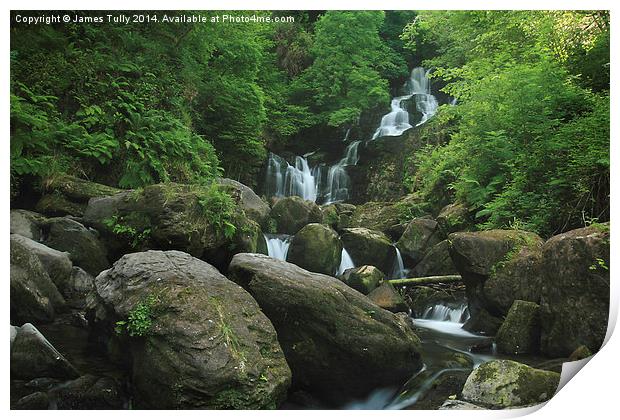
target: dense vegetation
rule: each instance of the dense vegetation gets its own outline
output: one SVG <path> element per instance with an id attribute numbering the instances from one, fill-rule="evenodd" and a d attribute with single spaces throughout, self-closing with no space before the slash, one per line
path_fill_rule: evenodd
<path id="1" fill-rule="evenodd" d="M 17 195 L 22 183 L 69 172 L 110 185 L 134 188 L 158 182 L 175 181 L 203 184 L 221 174 L 254 186 L 268 149 L 294 147 L 312 151 L 313 133 L 335 133 L 379 117 L 414 63 L 432 67 L 436 85 L 459 102 L 457 107 L 444 106 L 424 131 L 428 146 L 409 157 L 411 170 L 402 181 L 435 209 L 456 199 L 471 208 L 481 228 L 514 226 L 530 229 L 545 235 L 609 218 L 609 14 L 604 12 L 430 12 L 331 11 L 325 12 L 279 12 L 273 15 L 294 15 L 295 23 L 198 25 L 170 24 L 85 25 L 81 24 L 11 25 L 11 187 Z"/>

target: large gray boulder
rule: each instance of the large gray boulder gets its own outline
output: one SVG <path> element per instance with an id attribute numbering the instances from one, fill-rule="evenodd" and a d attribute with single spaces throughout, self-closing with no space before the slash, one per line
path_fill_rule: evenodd
<path id="1" fill-rule="evenodd" d="M 11 234 L 11 241 L 17 242 L 24 246 L 30 253 L 38 258 L 51 279 L 58 289 L 62 292 L 65 285 L 69 280 L 73 266 L 68 253 L 57 250 L 17 234 Z"/>
<path id="2" fill-rule="evenodd" d="M 230 193 L 237 202 L 240 207 L 245 212 L 246 216 L 253 220 L 262 226 L 266 225 L 271 210 L 268 204 L 261 199 L 251 188 L 237 181 L 226 178 L 218 178 L 217 183 Z"/>
<path id="3" fill-rule="evenodd" d="M 70 379 L 79 376 L 78 372 L 68 360 L 54 348 L 54 347 L 32 324 L 27 323 L 16 329 L 16 334 L 14 340 L 12 340 L 10 362 L 11 379 L 31 379 L 43 377 L 66 379 Z"/>
<path id="4" fill-rule="evenodd" d="M 31 211 L 19 209 L 11 209 L 10 214 L 10 233 L 20 235 L 36 241 L 40 241 L 43 235 L 42 228 L 46 221 L 46 219 L 43 215 Z"/>
<path id="5" fill-rule="evenodd" d="M 229 277 L 249 291 L 273 323 L 278 333 L 278 338 L 291 368 L 296 385 L 329 400 L 341 403 L 346 399 L 363 397 L 377 388 L 403 385 L 421 366 L 419 340 L 406 320 L 378 307 L 360 293 L 347 286 L 336 278 L 307 271 L 292 264 L 257 254 L 236 254 L 229 267 Z"/>
<path id="6" fill-rule="evenodd" d="M 56 312 L 63 310 L 66 302 L 50 278 L 38 257 L 19 239 L 19 235 L 11 235 L 10 244 L 10 311 L 11 322 L 18 324 L 37 321 L 44 322 L 50 322 L 54 319 Z"/>
<path id="7" fill-rule="evenodd" d="M 504 316 L 512 303 L 514 299 L 530 300 L 529 294 L 535 294 L 539 287 L 539 279 L 529 276 L 522 279 L 517 275 L 510 274 L 518 272 L 514 269 L 512 261 L 521 257 L 525 252 L 535 252 L 542 244 L 542 239 L 533 233 L 515 230 L 491 230 L 475 232 L 457 232 L 449 235 L 449 252 L 455 265 L 462 277 L 465 284 L 471 314 L 475 315 L 480 309 L 485 309 L 493 316 Z M 490 277 L 502 276 L 506 277 L 495 283 L 508 286 L 500 288 L 502 293 L 511 290 L 516 292 L 501 302 L 507 302 L 508 307 L 498 307 L 497 303 L 488 296 L 499 296 L 500 292 L 493 294 L 493 288 L 485 285 Z M 522 288 L 512 287 L 515 282 Z M 528 296 L 520 295 L 523 290 Z M 530 279 L 535 284 L 530 284 Z"/>
<path id="8" fill-rule="evenodd" d="M 389 238 L 382 232 L 364 228 L 348 228 L 342 230 L 341 240 L 345 248 L 357 266 L 366 265 L 371 265 L 376 267 L 385 273 L 390 273 L 391 271 L 395 255 L 395 251 Z"/>
<path id="9" fill-rule="evenodd" d="M 541 324 L 542 328 L 541 349 L 546 355 L 554 357 L 567 357 L 579 346 L 584 345 L 594 352 L 601 347 L 607 330 L 610 294 L 610 264 L 609 225 L 602 225 L 574 230 L 553 237 L 546 242 L 543 248 L 543 256 L 545 267 L 545 275 L 541 293 Z"/>
<path id="10" fill-rule="evenodd" d="M 557 373 L 533 368 L 520 363 L 508 360 L 493 360 L 482 364 L 472 371 L 465 384 L 462 391 L 462 398 L 467 402 L 489 408 L 499 409 L 539 404 L 548 400 L 555 394 L 561 376 Z"/>
<path id="11" fill-rule="evenodd" d="M 449 252 L 449 244 L 447 240 L 444 240 L 429 248 L 422 259 L 411 271 L 411 277 L 417 277 L 436 276 L 458 274 L 458 270 L 455 267 Z"/>
<path id="12" fill-rule="evenodd" d="M 368 294 L 368 298 L 374 303 L 380 307 L 394 313 L 401 312 L 408 312 L 409 308 L 404 299 L 398 292 L 392 284 L 388 282 L 385 282 L 373 290 Z"/>
<path id="13" fill-rule="evenodd" d="M 247 409 L 276 408 L 284 398 L 291 380 L 291 374 L 277 340 L 275 329 L 250 294 L 223 276 L 212 266 L 185 253 L 176 251 L 149 251 L 125 255 L 110 269 L 103 272 L 96 278 L 96 297 L 88 313 L 89 321 L 98 331 L 104 331 L 120 342 L 119 347 L 130 357 L 135 408 L 176 409 L 198 408 L 207 409 Z"/>
<path id="14" fill-rule="evenodd" d="M 441 237 L 438 230 L 438 225 L 436 221 L 426 218 L 417 218 L 410 221 L 402 235 L 396 244 L 402 255 L 408 259 L 414 264 L 416 264 L 421 261 L 428 250 L 441 241 Z"/>
<path id="15" fill-rule="evenodd" d="M 331 275 L 335 274 L 341 262 L 342 245 L 337 233 L 330 227 L 314 223 L 305 226 L 294 236 L 290 244 L 286 260 L 309 271 Z"/>
<path id="16" fill-rule="evenodd" d="M 67 305 L 75 309 L 84 309 L 86 306 L 88 298 L 94 290 L 94 277 L 79 267 L 73 267 L 73 269 L 69 281 L 65 285 L 63 291 L 63 295 L 66 301 Z"/>
<path id="17" fill-rule="evenodd" d="M 281 233 L 285 234 L 294 235 L 304 226 L 311 223 L 322 223 L 322 214 L 318 205 L 311 201 L 305 200 L 300 197 L 294 196 L 279 199 L 274 205 L 270 214 L 276 225 L 277 233 Z"/>
<path id="18" fill-rule="evenodd" d="M 67 217 L 49 219 L 46 228 L 47 233 L 44 242 L 48 246 L 56 250 L 67 252 L 69 253 L 69 257 L 73 264 L 82 268 L 90 274 L 95 276 L 105 269 L 109 268 L 110 264 L 107 258 L 107 251 L 102 243 L 93 232 L 80 223 Z"/>

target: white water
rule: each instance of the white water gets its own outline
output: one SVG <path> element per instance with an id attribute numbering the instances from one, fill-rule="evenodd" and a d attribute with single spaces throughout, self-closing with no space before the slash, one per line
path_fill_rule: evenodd
<path id="1" fill-rule="evenodd" d="M 431 92 L 429 74 L 430 70 L 426 71 L 423 67 L 417 67 L 412 70 L 409 80 L 408 79 L 404 86 L 405 95 L 399 96 L 392 99 L 391 104 L 391 111 L 382 117 L 380 125 L 375 132 L 372 138 L 373 140 L 380 137 L 387 136 L 398 136 L 408 129 L 413 127 L 410 121 L 410 115 L 404 103 L 413 98 L 416 106 L 416 111 L 420 113 L 421 117 L 416 126 L 422 125 L 436 113 L 438 103 L 435 97 Z"/>
<path id="2" fill-rule="evenodd" d="M 421 318 L 413 319 L 416 325 L 442 333 L 462 337 L 479 337 L 478 335 L 470 333 L 462 328 L 464 324 L 469 318 L 469 311 L 467 305 L 464 303 L 458 306 L 454 307 L 438 304 L 426 309 Z"/>
<path id="3" fill-rule="evenodd" d="M 336 274 L 338 276 L 343 274 L 347 269 L 353 268 L 356 266 L 355 265 L 350 255 L 343 246 L 341 257 L 341 262 Z"/>
<path id="4" fill-rule="evenodd" d="M 267 243 L 268 252 L 268 256 L 279 260 L 286 261 L 288 251 L 290 244 L 291 237 L 287 235 L 274 235 L 264 234 L 265 239 Z"/>
<path id="5" fill-rule="evenodd" d="M 295 165 L 291 165 L 284 159 L 270 152 L 266 174 L 266 190 L 267 196 L 276 197 L 298 196 L 304 199 L 315 202 L 320 200 L 324 204 L 346 201 L 349 197 L 350 180 L 345 167 L 356 165 L 359 159 L 358 150 L 360 141 L 354 141 L 347 146 L 343 158 L 337 163 L 329 167 L 323 164 L 310 168 L 306 157 L 296 156 Z"/>
<path id="6" fill-rule="evenodd" d="M 405 269 L 403 260 L 399 248 L 393 245 L 395 252 L 395 256 L 391 274 L 390 275 L 390 279 L 399 279 L 406 278 L 409 271 Z"/>

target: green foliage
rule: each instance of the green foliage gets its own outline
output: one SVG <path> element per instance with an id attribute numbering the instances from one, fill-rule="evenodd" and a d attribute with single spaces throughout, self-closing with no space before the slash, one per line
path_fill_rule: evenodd
<path id="1" fill-rule="evenodd" d="M 131 337 L 143 337 L 149 334 L 153 324 L 153 321 L 157 313 L 157 306 L 160 302 L 160 298 L 154 295 L 149 295 L 142 301 L 135 306 L 128 314 L 127 319 L 116 322 L 115 327 L 115 333 L 120 334 L 126 333 Z"/>
<path id="2" fill-rule="evenodd" d="M 217 234 L 229 239 L 235 236 L 237 229 L 235 224 L 236 204 L 230 195 L 225 191 L 221 190 L 217 184 L 212 184 L 204 195 L 199 196 L 198 201 L 201 211 L 201 215 L 211 224 L 215 227 Z"/>
<path id="3" fill-rule="evenodd" d="M 127 220 L 124 218 L 115 215 L 103 221 L 103 223 L 115 234 L 127 240 L 131 248 L 135 250 L 139 249 L 147 242 L 151 235 L 151 228 L 145 228 L 141 229 L 137 227 L 133 226 L 132 220 Z"/>

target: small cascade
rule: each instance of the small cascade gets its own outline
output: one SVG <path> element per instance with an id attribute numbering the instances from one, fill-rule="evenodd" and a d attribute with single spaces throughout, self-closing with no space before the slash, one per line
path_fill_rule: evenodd
<path id="1" fill-rule="evenodd" d="M 452 307 L 441 304 L 435 305 L 426 309 L 422 317 L 421 318 L 439 321 L 446 321 L 463 324 L 469 319 L 469 312 L 467 303 L 464 303 L 456 307 Z"/>
<path id="2" fill-rule="evenodd" d="M 286 261 L 286 259 L 291 239 L 290 235 L 276 235 L 264 234 L 265 239 L 267 243 L 268 256 L 279 260 Z"/>
<path id="3" fill-rule="evenodd" d="M 382 117 L 381 123 L 373 135 L 372 140 L 385 136 L 399 136 L 405 131 L 412 127 L 410 120 L 410 114 L 406 106 L 407 101 L 413 98 L 417 111 L 422 115 L 416 126 L 422 125 L 432 117 L 436 112 L 438 105 L 437 99 L 432 95 L 429 76 L 430 70 L 426 70 L 421 67 L 417 67 L 412 70 L 409 80 L 408 79 L 404 86 L 405 95 L 399 96 L 392 99 L 391 104 L 391 111 Z"/>
<path id="4" fill-rule="evenodd" d="M 341 262 L 336 274 L 338 276 L 343 274 L 347 269 L 353 268 L 356 266 L 355 265 L 350 255 L 344 247 L 343 247 L 341 255 Z"/>
<path id="5" fill-rule="evenodd" d="M 399 248 L 393 245 L 395 252 L 395 256 L 390 277 L 390 279 L 402 279 L 407 277 L 408 271 L 404 266 L 404 263 Z"/>

